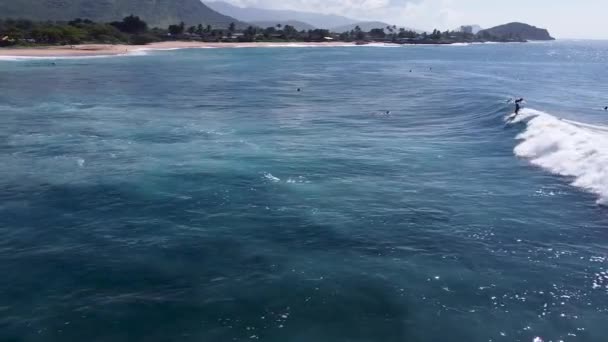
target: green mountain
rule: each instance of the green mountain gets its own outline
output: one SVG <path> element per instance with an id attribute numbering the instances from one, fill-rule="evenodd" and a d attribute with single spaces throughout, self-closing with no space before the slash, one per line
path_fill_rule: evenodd
<path id="1" fill-rule="evenodd" d="M 537 28 L 537 27 L 522 23 L 514 22 L 479 31 L 477 35 L 490 35 L 490 36 L 504 39 L 515 38 L 520 38 L 526 40 L 555 40 L 546 29 Z"/>
<path id="2" fill-rule="evenodd" d="M 171 24 L 177 24 L 182 21 L 189 25 L 205 24 L 218 28 L 228 27 L 232 21 L 239 27 L 247 26 L 235 19 L 216 12 L 205 5 L 199 0 L 0 0 L 0 18 L 21 18 L 39 21 L 65 21 L 77 18 L 85 18 L 100 22 L 107 22 L 119 20 L 131 14 L 139 16 L 152 27 L 166 27 Z"/>

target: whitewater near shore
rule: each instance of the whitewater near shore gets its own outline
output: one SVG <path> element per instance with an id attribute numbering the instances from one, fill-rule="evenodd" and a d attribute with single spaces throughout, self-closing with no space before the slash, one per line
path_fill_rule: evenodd
<path id="1" fill-rule="evenodd" d="M 175 42 L 162 42 L 145 45 L 121 45 L 99 44 L 75 45 L 44 47 L 22 48 L 0 48 L 0 57 L 70 57 L 93 56 L 108 56 L 125 55 L 142 51 L 151 50 L 187 49 L 206 48 L 236 48 L 269 47 L 337 47 L 354 46 L 354 43 L 336 42 L 330 42 L 316 43 L 312 42 L 282 43 L 219 43 L 197 42 L 173 41 Z"/>

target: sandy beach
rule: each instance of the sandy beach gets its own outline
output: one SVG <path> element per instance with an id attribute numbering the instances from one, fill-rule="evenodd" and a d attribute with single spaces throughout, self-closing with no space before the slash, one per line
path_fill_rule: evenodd
<path id="1" fill-rule="evenodd" d="M 186 49 L 205 48 L 241 48 L 264 47 L 332 47 L 353 46 L 353 43 L 335 42 L 312 43 L 308 42 L 278 43 L 216 43 L 176 41 L 174 42 L 162 42 L 145 45 L 120 45 L 98 44 L 75 45 L 23 48 L 0 48 L 0 57 L 83 57 L 124 55 L 140 51 L 151 50 Z"/>

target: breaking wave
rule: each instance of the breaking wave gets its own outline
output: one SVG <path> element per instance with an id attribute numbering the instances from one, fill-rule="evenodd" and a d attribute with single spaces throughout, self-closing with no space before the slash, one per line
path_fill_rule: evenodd
<path id="1" fill-rule="evenodd" d="M 554 173 L 562 176 L 573 177 L 572 185 L 593 193 L 599 196 L 598 204 L 608 205 L 608 127 L 581 123 L 574 121 L 562 119 L 543 112 L 530 109 L 525 109 L 513 122 L 524 122 L 527 126 L 525 130 L 516 137 L 521 142 L 515 147 L 514 152 L 517 156 L 528 159 L 532 164 Z"/>

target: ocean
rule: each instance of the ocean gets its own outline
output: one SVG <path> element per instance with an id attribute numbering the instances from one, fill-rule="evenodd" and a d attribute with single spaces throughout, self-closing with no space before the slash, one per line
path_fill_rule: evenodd
<path id="1" fill-rule="evenodd" d="M 0 60 L 0 341 L 274 341 L 281 342 L 554 341 L 606 341 L 608 334 L 608 117 L 608 42 L 560 41 L 547 43 L 380 47 L 200 49 L 148 52 L 139 55 L 103 58 Z M 504 121 L 514 108 L 509 98 L 525 97 L 525 110 L 511 122 Z"/>

